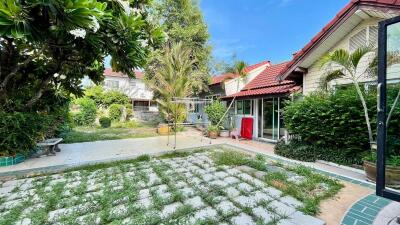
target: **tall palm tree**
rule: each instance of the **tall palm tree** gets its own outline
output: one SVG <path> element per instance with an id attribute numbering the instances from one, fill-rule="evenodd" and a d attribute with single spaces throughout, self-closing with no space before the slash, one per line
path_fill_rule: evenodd
<path id="1" fill-rule="evenodd" d="M 156 100 L 160 106 L 160 110 L 166 120 L 170 122 L 175 120 L 176 117 L 178 121 L 183 121 L 185 118 L 184 111 L 185 113 L 185 106 L 180 104 L 177 105 L 171 101 L 175 98 L 183 98 L 188 97 L 193 94 L 193 86 L 201 86 L 196 79 L 198 76 L 199 71 L 194 69 L 197 62 L 191 55 L 191 50 L 179 42 L 180 43 L 167 44 L 165 48 L 165 53 L 158 58 L 159 64 L 155 72 L 153 79 L 149 81 L 150 86 L 156 93 L 158 97 Z"/>
<path id="2" fill-rule="evenodd" d="M 371 127 L 371 124 L 368 112 L 368 107 L 365 98 L 364 94 L 360 86 L 360 82 L 364 79 L 369 76 L 376 76 L 376 69 L 377 61 L 376 52 L 373 48 L 369 47 L 364 47 L 360 48 L 351 53 L 343 49 L 336 50 L 322 57 L 320 61 L 319 61 L 321 68 L 325 69 L 326 73 L 321 82 L 322 86 L 326 89 L 330 81 L 341 78 L 347 80 L 351 81 L 355 88 L 360 99 L 361 103 L 363 107 L 364 115 L 366 121 L 371 150 L 372 148 L 372 143 L 375 143 L 374 138 Z"/>
<path id="3" fill-rule="evenodd" d="M 240 81 L 244 81 L 247 77 L 248 74 L 246 70 L 247 64 L 243 61 L 239 61 L 235 63 L 234 68 L 234 73 L 238 75 L 239 75 L 237 82 L 237 89 L 236 93 L 237 93 L 241 90 L 239 90 L 240 85 Z M 234 102 L 235 102 L 236 97 L 235 95 L 227 109 L 218 123 L 217 126 L 219 126 L 224 119 L 228 112 L 231 108 Z"/>

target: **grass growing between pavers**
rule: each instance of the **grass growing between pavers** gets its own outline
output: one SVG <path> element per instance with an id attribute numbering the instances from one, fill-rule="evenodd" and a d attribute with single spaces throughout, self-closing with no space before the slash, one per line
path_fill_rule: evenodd
<path id="1" fill-rule="evenodd" d="M 322 200 L 330 198 L 339 192 L 339 190 L 344 186 L 336 180 L 314 172 L 309 168 L 300 165 L 296 166 L 287 166 L 277 162 L 272 161 L 268 163 L 263 155 L 258 154 L 254 157 L 244 153 L 235 151 L 224 151 L 214 153 L 213 157 L 217 165 L 231 165 L 241 166 L 245 165 L 260 171 L 268 172 L 263 178 L 266 183 L 282 191 L 284 195 L 289 195 L 304 203 L 299 209 L 303 212 L 309 215 L 315 215 L 319 213 L 319 206 Z"/>
<path id="2" fill-rule="evenodd" d="M 190 152 L 174 152 L 155 157 L 145 155 L 131 160 L 110 162 L 73 168 L 59 173 L 28 177 L 6 181 L 0 189 L 0 225 L 19 224 L 99 224 L 141 224 L 145 225 L 160 224 L 226 224 L 239 225 L 243 224 L 266 225 L 284 224 L 288 222 L 306 220 L 313 224 L 324 224 L 317 219 L 300 212 L 307 204 L 293 192 L 286 192 L 273 184 L 265 177 L 259 179 L 254 173 L 266 171 L 277 180 L 276 172 L 270 172 L 270 162 L 259 154 L 256 158 L 230 151 L 223 151 L 219 146 L 207 151 L 203 149 Z M 301 176 L 312 176 L 302 169 L 281 168 L 291 174 L 286 177 L 281 175 L 281 180 L 289 180 L 292 173 Z M 257 171 L 241 171 L 239 165 L 249 165 Z"/>

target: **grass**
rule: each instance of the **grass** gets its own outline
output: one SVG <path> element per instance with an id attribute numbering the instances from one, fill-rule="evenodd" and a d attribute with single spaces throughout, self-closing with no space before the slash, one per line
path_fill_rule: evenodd
<path id="1" fill-rule="evenodd" d="M 115 123 L 112 127 L 107 128 L 95 127 L 77 127 L 61 135 L 64 138 L 63 143 L 72 143 L 89 142 L 103 140 L 112 140 L 133 138 L 137 138 L 150 137 L 158 135 L 155 128 L 150 125 L 152 124 L 140 124 L 136 122 L 131 121 L 124 123 Z"/>
<path id="2" fill-rule="evenodd" d="M 268 171 L 269 164 L 265 162 L 265 157 L 261 155 L 257 154 L 256 157 L 251 157 L 250 155 L 235 151 L 231 151 L 222 151 L 216 152 L 212 155 L 214 162 L 218 165 L 238 166 L 245 165 L 261 171 L 267 172 L 267 174 L 264 178 L 264 181 L 270 186 L 272 186 L 282 191 L 284 195 L 289 195 L 303 202 L 304 206 L 298 209 L 307 215 L 315 215 L 319 213 L 319 204 L 325 199 L 331 198 L 339 192 L 343 185 L 337 181 L 326 176 L 319 174 L 304 166 L 291 166 L 280 163 L 275 163 L 271 166 L 279 167 L 283 169 L 281 172 L 274 172 Z M 297 184 L 288 180 L 288 176 L 289 172 L 297 174 L 304 177 L 304 181 Z M 321 185 L 325 185 L 326 189 L 321 189 Z"/>

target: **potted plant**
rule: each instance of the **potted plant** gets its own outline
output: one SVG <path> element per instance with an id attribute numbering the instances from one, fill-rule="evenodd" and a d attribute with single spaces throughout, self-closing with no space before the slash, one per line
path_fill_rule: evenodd
<path id="1" fill-rule="evenodd" d="M 216 139 L 218 137 L 219 131 L 219 127 L 218 127 L 215 125 L 211 125 L 207 127 L 208 134 L 209 138 Z"/>
<path id="2" fill-rule="evenodd" d="M 205 107 L 205 111 L 209 120 L 211 123 L 211 124 L 208 128 L 209 136 L 212 138 L 216 138 L 219 134 L 220 128 L 219 123 L 223 117 L 226 109 L 225 105 L 219 101 L 214 101 L 209 105 Z M 217 135 L 215 136 L 211 137 L 210 133 L 210 129 L 212 134 L 213 135 Z M 224 131 L 224 135 L 226 133 L 225 129 Z M 228 135 L 229 137 L 229 132 Z"/>
<path id="3" fill-rule="evenodd" d="M 392 149 L 389 149 L 388 154 L 386 158 L 385 179 L 386 185 L 393 186 L 400 186 L 400 154 L 396 154 Z M 364 165 L 364 170 L 368 179 L 372 181 L 376 181 L 376 174 L 377 170 L 376 165 L 377 159 L 376 152 L 372 152 L 365 157 L 364 156 L 363 167 Z"/>

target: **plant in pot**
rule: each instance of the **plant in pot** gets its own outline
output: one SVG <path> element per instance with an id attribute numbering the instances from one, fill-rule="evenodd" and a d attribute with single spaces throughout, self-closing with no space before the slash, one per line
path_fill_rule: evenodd
<path id="1" fill-rule="evenodd" d="M 218 126 L 215 125 L 211 125 L 207 127 L 208 134 L 209 138 L 216 139 L 218 137 L 219 133 L 220 130 Z"/>
<path id="2" fill-rule="evenodd" d="M 376 180 L 376 142 L 371 124 L 370 108 L 376 108 L 368 105 L 366 99 L 366 92 L 362 88 L 361 83 L 364 81 L 365 77 L 372 77 L 377 75 L 377 64 L 376 50 L 369 47 L 363 47 L 357 49 L 351 53 L 342 49 L 337 50 L 322 57 L 319 63 L 326 71 L 326 75 L 322 81 L 322 86 L 328 90 L 329 82 L 339 78 L 351 81 L 356 90 L 359 98 L 363 107 L 363 112 L 365 119 L 371 152 L 368 156 L 364 158 L 364 169 L 368 178 L 371 180 Z M 398 137 L 398 132 L 399 128 L 397 124 L 400 117 L 399 112 L 398 104 L 400 97 L 400 87 L 397 85 L 391 88 L 391 93 L 387 92 L 388 100 L 388 114 L 386 122 L 386 125 L 388 129 L 388 139 L 391 132 L 391 126 L 395 127 L 396 132 L 392 133 Z M 400 168 L 398 164 L 400 152 L 398 147 L 388 147 L 386 174 L 386 183 L 389 185 L 400 185 Z M 399 53 L 387 52 L 388 62 L 387 67 L 389 67 L 400 63 Z M 388 145 L 396 145 L 397 141 L 393 143 L 389 138 L 388 140 Z M 396 149 L 397 154 L 393 154 L 393 149 Z"/>
<path id="3" fill-rule="evenodd" d="M 211 128 L 212 132 L 217 131 L 216 133 L 217 135 L 215 138 L 217 137 L 221 128 L 221 126 L 219 126 L 219 123 L 223 117 L 226 110 L 226 108 L 224 104 L 222 102 L 218 101 L 214 101 L 209 105 L 205 107 L 205 111 L 211 123 L 211 126 L 208 127 L 209 134 L 210 136 L 210 130 Z M 224 132 L 226 132 L 225 129 Z"/>

